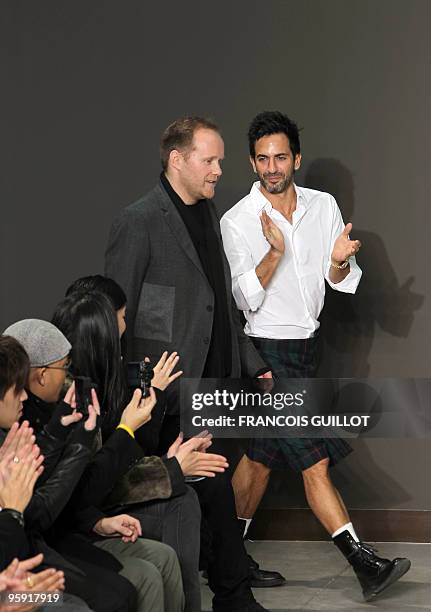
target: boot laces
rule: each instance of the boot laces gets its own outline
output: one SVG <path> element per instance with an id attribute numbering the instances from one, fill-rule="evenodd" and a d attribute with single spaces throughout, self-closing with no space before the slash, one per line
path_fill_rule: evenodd
<path id="1" fill-rule="evenodd" d="M 371 546 L 371 545 L 361 541 L 359 541 L 358 544 L 364 552 L 365 552 L 371 555 L 376 555 L 376 554 L 378 551 L 379 550 L 375 548 Z"/>

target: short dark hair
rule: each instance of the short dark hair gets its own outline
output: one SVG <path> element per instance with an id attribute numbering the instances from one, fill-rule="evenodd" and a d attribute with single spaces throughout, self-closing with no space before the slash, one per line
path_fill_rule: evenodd
<path id="1" fill-rule="evenodd" d="M 294 157 L 300 153 L 300 146 L 299 131 L 296 123 L 283 113 L 276 111 L 266 111 L 257 115 L 252 121 L 248 131 L 249 150 L 251 158 L 255 158 L 255 145 L 256 141 L 265 136 L 279 133 L 283 133 L 288 137 L 291 151 Z"/>
<path id="2" fill-rule="evenodd" d="M 210 129 L 220 134 L 220 128 L 210 119 L 197 116 L 179 118 L 169 125 L 163 133 L 160 145 L 160 153 L 162 169 L 166 171 L 170 154 L 174 150 L 183 150 L 187 149 L 191 146 L 195 132 L 199 129 Z"/>
<path id="3" fill-rule="evenodd" d="M 67 288 L 65 295 L 66 297 L 73 293 L 78 291 L 81 292 L 98 291 L 104 294 L 110 299 L 115 310 L 117 311 L 121 309 L 126 305 L 127 299 L 123 289 L 112 279 L 99 274 L 78 278 Z"/>
<path id="4" fill-rule="evenodd" d="M 27 383 L 30 370 L 30 363 L 29 358 L 25 350 L 22 346 L 15 338 L 3 334 L 0 338 L 0 400 L 2 400 L 7 392 L 11 387 L 15 387 L 16 394 L 23 390 Z"/>

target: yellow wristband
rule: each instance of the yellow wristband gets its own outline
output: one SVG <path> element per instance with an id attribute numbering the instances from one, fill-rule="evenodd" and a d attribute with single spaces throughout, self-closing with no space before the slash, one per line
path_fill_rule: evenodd
<path id="1" fill-rule="evenodd" d="M 120 423 L 117 427 L 117 429 L 122 429 L 126 431 L 134 440 L 135 438 L 135 436 L 133 430 L 128 426 L 124 424 Z"/>

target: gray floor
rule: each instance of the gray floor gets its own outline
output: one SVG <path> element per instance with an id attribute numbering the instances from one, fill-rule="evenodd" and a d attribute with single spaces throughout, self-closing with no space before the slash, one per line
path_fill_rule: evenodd
<path id="1" fill-rule="evenodd" d="M 270 589 L 258 589 L 254 591 L 256 599 L 265 607 L 274 612 L 288 611 L 293 612 L 311 611 L 342 612 L 361 612 L 374 610 L 388 612 L 412 612 L 431 611 L 431 544 L 382 543 L 376 545 L 380 556 L 391 558 L 404 555 L 412 560 L 412 568 L 404 577 L 373 602 L 367 604 L 363 602 L 359 585 L 350 568 L 333 544 L 326 542 L 284 542 L 266 541 L 246 543 L 248 550 L 264 569 L 278 569 L 288 580 L 287 586 Z M 211 610 L 211 591 L 203 584 L 203 611 Z"/>

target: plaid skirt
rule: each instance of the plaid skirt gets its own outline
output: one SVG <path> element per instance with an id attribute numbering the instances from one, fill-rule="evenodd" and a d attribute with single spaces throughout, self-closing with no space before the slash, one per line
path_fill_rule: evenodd
<path id="1" fill-rule="evenodd" d="M 288 467 L 299 473 L 324 459 L 329 459 L 329 465 L 334 465 L 351 453 L 353 449 L 345 440 L 338 438 L 286 438 L 282 439 L 252 439 L 246 454 L 252 460 L 263 464 L 271 469 L 284 469 Z M 318 338 L 277 340 L 250 337 L 262 357 L 271 369 L 275 378 L 314 378 L 317 367 L 317 344 Z"/>

